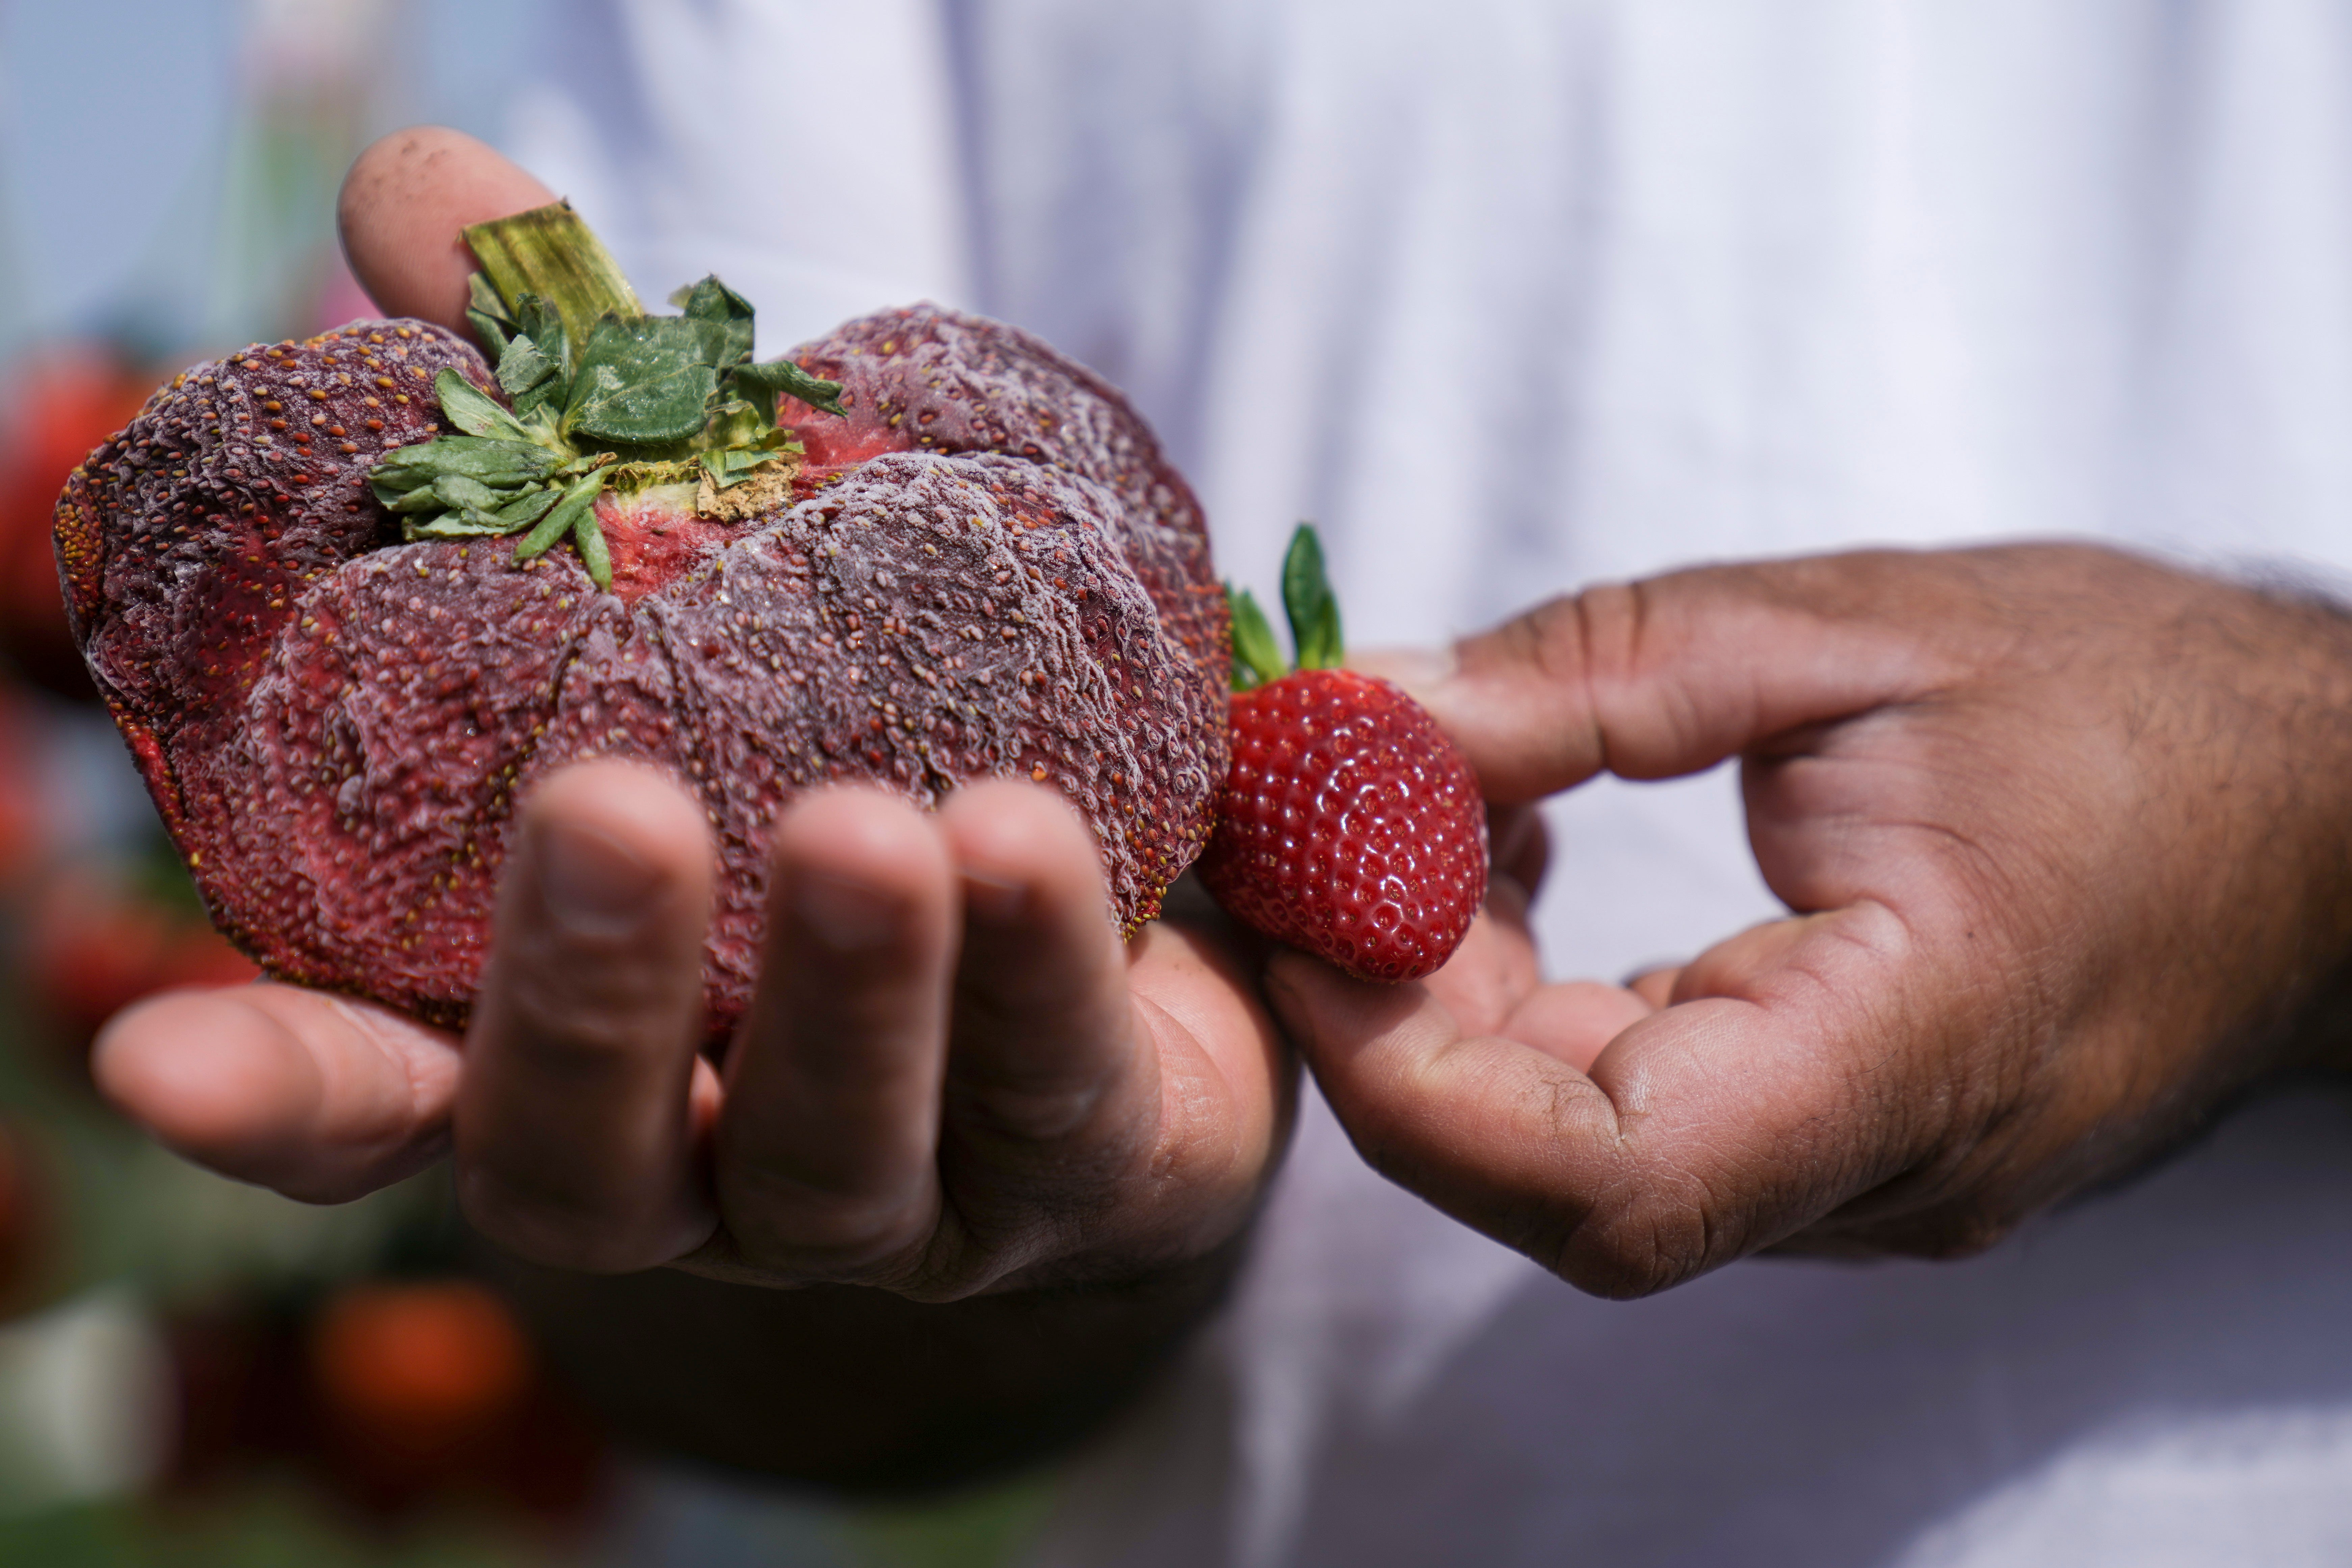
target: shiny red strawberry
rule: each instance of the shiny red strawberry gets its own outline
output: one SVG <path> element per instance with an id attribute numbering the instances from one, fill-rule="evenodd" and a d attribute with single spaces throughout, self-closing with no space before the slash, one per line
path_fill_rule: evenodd
<path id="1" fill-rule="evenodd" d="M 1336 668 L 1341 651 L 1339 621 L 1312 530 L 1299 529 L 1285 568 L 1285 598 L 1302 668 L 1286 673 L 1267 620 L 1246 593 L 1234 596 L 1236 694 L 1231 709 L 1232 765 L 1217 805 L 1219 821 L 1199 864 L 1203 881 L 1227 912 L 1270 937 L 1316 953 L 1361 979 L 1395 982 L 1419 978 L 1442 967 L 1464 936 L 1485 898 L 1489 863 L 1483 806 L 1472 769 L 1423 709 L 1391 682 Z"/>

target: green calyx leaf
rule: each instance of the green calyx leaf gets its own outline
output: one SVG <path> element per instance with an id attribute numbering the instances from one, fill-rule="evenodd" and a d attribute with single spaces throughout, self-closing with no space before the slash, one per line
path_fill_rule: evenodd
<path id="1" fill-rule="evenodd" d="M 600 322 L 583 348 L 562 422 L 566 433 L 593 443 L 610 446 L 658 447 L 682 441 L 702 429 L 718 387 L 717 371 L 707 356 L 712 325 L 678 316 L 624 321 L 611 318 Z"/>
<path id="2" fill-rule="evenodd" d="M 750 361 L 753 352 L 754 307 L 713 276 L 707 276 L 699 281 L 671 295 L 670 302 L 679 306 L 686 319 L 711 323 L 719 329 L 719 353 L 711 363 L 721 368 Z"/>
<path id="3" fill-rule="evenodd" d="M 649 316 L 601 243 L 564 202 L 465 230 L 481 269 L 469 279 L 467 320 L 496 364 L 494 391 L 446 369 L 434 383 L 444 417 L 460 432 L 389 453 L 368 476 L 374 497 L 401 520 L 404 539 L 454 539 L 523 533 L 516 559 L 527 562 L 568 538 L 600 588 L 611 585 L 610 551 L 593 514 L 596 499 L 606 488 L 629 494 L 651 485 L 707 482 L 698 505 L 720 521 L 759 515 L 782 495 L 801 444 L 774 420 L 780 393 L 838 416 L 840 387 L 784 361 L 753 363 L 753 306 L 712 276 L 674 294 L 679 316 Z"/>
<path id="4" fill-rule="evenodd" d="M 729 379 L 740 395 L 761 405 L 766 418 L 774 419 L 774 397 L 779 394 L 794 397 L 814 409 L 841 417 L 847 417 L 837 400 L 843 389 L 841 384 L 815 377 L 787 359 L 733 366 Z"/>
<path id="5" fill-rule="evenodd" d="M 509 341 L 499 358 L 497 375 L 501 387 L 517 405 L 560 377 L 562 365 L 551 359 L 528 337 L 519 336 Z"/>
<path id="6" fill-rule="evenodd" d="M 512 489 L 547 479 L 561 466 L 556 453 L 527 440 L 462 436 L 439 437 L 428 442 L 394 449 L 371 472 L 370 482 L 379 500 L 391 506 L 395 496 L 404 496 L 446 477 L 457 476 L 489 486 Z"/>
<path id="7" fill-rule="evenodd" d="M 599 467 L 571 484 L 516 549 L 514 559 L 519 563 L 536 558 L 570 533 L 585 568 L 601 590 L 610 591 L 611 569 L 608 547 L 594 519 L 594 501 L 606 484 L 609 470 Z"/>
<path id="8" fill-rule="evenodd" d="M 792 448 L 787 444 L 776 447 L 741 446 L 703 452 L 698 461 L 716 488 L 723 491 L 751 477 L 752 472 Z"/>
<path id="9" fill-rule="evenodd" d="M 1225 586 L 1232 616 L 1233 684 L 1235 690 L 1247 690 L 1279 678 L 1288 669 L 1271 625 L 1252 594 L 1228 583 Z"/>
<path id="10" fill-rule="evenodd" d="M 1284 605 L 1297 654 L 1297 668 L 1308 669 L 1338 668 L 1344 657 L 1344 643 L 1337 599 L 1330 587 L 1318 539 L 1311 524 L 1302 522 L 1295 531 L 1285 558 L 1282 586 Z"/>
<path id="11" fill-rule="evenodd" d="M 1268 617 L 1249 592 L 1226 584 L 1232 624 L 1233 685 L 1236 691 L 1247 690 L 1279 678 L 1292 670 L 1339 668 L 1344 658 L 1344 645 L 1336 597 L 1329 586 L 1318 540 L 1311 524 L 1301 523 L 1293 534 L 1283 566 L 1283 601 L 1297 655 L 1296 663 L 1286 660 Z"/>
<path id="12" fill-rule="evenodd" d="M 494 357 L 500 355 L 516 329 L 516 322 L 509 316 L 506 304 L 485 275 L 478 271 L 470 275 L 468 280 L 469 300 L 465 317 L 488 353 Z"/>
<path id="13" fill-rule="evenodd" d="M 516 418 L 454 369 L 443 369 L 433 383 L 445 417 L 465 433 L 477 437 L 520 443 L 531 441 L 530 434 Z M 509 351 L 526 340 L 516 340 L 509 345 Z"/>

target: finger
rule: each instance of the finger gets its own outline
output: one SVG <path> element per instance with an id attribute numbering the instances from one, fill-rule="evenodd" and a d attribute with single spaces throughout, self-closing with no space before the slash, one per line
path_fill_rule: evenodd
<path id="1" fill-rule="evenodd" d="M 1515 882 L 1529 900 L 1541 888 L 1551 858 L 1549 829 L 1538 807 L 1527 804 L 1488 806 L 1490 860 L 1495 875 Z"/>
<path id="2" fill-rule="evenodd" d="M 1461 641 L 1445 657 L 1381 660 L 1467 754 L 1490 800 L 1531 801 L 1606 771 L 1638 779 L 1699 772 L 1773 735 L 1913 694 L 1933 668 L 1916 636 L 1904 635 L 1903 594 L 1918 588 L 1892 571 L 1893 554 L 1689 571 L 1628 585 L 1603 585 L 1547 604 L 1494 630 Z"/>
<path id="3" fill-rule="evenodd" d="M 1490 882 L 1486 903 L 1444 965 L 1421 981 L 1466 1031 L 1481 1033 L 1496 1031 L 1541 982 L 1540 966 L 1528 922 L 1528 899 L 1512 879 L 1498 877 Z"/>
<path id="4" fill-rule="evenodd" d="M 1918 952 L 1901 922 L 1874 904 L 1811 921 L 1773 960 L 1725 978 L 1727 991 L 1640 1017 L 1612 1038 L 1584 1073 L 1570 1064 L 1580 1049 L 1537 1049 L 1505 1037 L 1467 1034 L 1423 988 L 1368 986 L 1288 954 L 1269 967 L 1269 994 L 1358 1146 L 1378 1169 L 1450 1212 L 1599 1294 L 1635 1295 L 1658 1289 L 1782 1238 L 1901 1170 L 1925 1130 L 1901 1108 L 1920 1103 L 1921 1087 L 1902 1082 L 1905 1044 L 1955 1021 L 1906 1003 Z"/>
<path id="5" fill-rule="evenodd" d="M 1146 926 L 1127 946 L 1127 983 L 1161 1092 L 1158 1141 L 1149 1163 L 1157 1195 L 1124 1205 L 1142 1257 L 1184 1258 L 1223 1242 L 1247 1224 L 1294 1118 L 1299 1064 L 1259 999 L 1264 948 L 1237 938 L 1222 913 L 1204 921 L 1163 918 Z"/>
<path id="6" fill-rule="evenodd" d="M 501 877 L 491 948 L 474 1016 L 456 1118 L 459 1195 L 470 1222 L 490 1239 L 530 1261 L 594 1271 L 625 1271 L 666 1262 L 702 1243 L 716 1219 L 695 1173 L 692 1095 L 703 1025 L 702 948 L 710 897 L 713 854 L 700 808 L 677 786 L 651 770 L 609 761 L 578 765 L 549 778 L 524 804 Z"/>
<path id="7" fill-rule="evenodd" d="M 728 1068 L 727 1098 L 716 1136 L 719 1194 L 730 1245 L 754 1266 L 814 1279 L 886 1277 L 933 1232 L 940 1208 L 935 1160 L 959 901 L 949 854 L 936 825 L 907 802 L 874 791 L 839 788 L 805 795 L 780 817 L 772 836 L 767 942 L 759 993 Z"/>
<path id="8" fill-rule="evenodd" d="M 1633 990 L 1586 981 L 1541 986 L 1529 993 L 1494 1032 L 1505 1037 L 1534 1047 L 1587 1074 L 1611 1040 L 1659 1008 Z"/>
<path id="9" fill-rule="evenodd" d="M 493 149 L 459 131 L 422 125 L 388 134 L 362 151 L 345 177 L 339 198 L 338 225 L 343 248 L 353 275 L 386 316 L 418 318 L 466 333 L 467 279 L 478 265 L 461 237 L 463 227 L 549 204 L 557 199 L 542 184 Z"/>
<path id="10" fill-rule="evenodd" d="M 1758 923 L 1710 947 L 1677 970 L 1667 972 L 1673 976 L 1667 991 L 1667 1004 L 1715 996 L 1736 995 L 1787 963 L 1809 932 L 1834 916 L 1816 915 L 1787 917 Z"/>
<path id="11" fill-rule="evenodd" d="M 1154 1059 L 1139 1050 L 1122 944 L 1106 916 L 1108 901 L 1094 834 L 1060 796 L 1046 788 L 1011 781 L 989 781 L 957 791 L 940 813 L 940 823 L 960 874 L 964 901 L 963 939 L 956 975 L 942 1164 L 965 1220 L 979 1221 L 974 1206 L 1033 1208 L 1073 1189 L 1093 1188 L 1123 1176 L 1146 1156 L 1156 1131 L 1159 1088 Z"/>
<path id="12" fill-rule="evenodd" d="M 1669 966 L 1644 971 L 1626 982 L 1626 988 L 1643 1000 L 1654 1010 L 1663 1008 L 1672 1004 L 1675 985 L 1681 974 L 1680 967 Z"/>
<path id="13" fill-rule="evenodd" d="M 445 1151 L 460 1056 L 451 1037 L 378 1006 L 283 985 L 257 984 L 161 994 L 128 1008 L 106 1025 L 94 1045 L 91 1067 L 99 1089 L 113 1105 L 173 1151 L 216 1172 L 311 1203 L 346 1202 L 413 1174 Z"/>

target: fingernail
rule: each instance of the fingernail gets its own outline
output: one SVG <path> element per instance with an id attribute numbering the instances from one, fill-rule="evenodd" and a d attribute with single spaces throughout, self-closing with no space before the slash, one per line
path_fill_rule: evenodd
<path id="1" fill-rule="evenodd" d="M 1451 647 L 1444 649 L 1391 647 L 1350 651 L 1347 661 L 1349 668 L 1392 681 L 1409 692 L 1417 695 L 1443 684 L 1455 673 L 1458 665 Z"/>
<path id="2" fill-rule="evenodd" d="M 542 831 L 537 860 L 541 891 L 548 911 L 558 922 L 583 935 L 608 937 L 635 931 L 646 922 L 660 877 L 657 870 L 624 844 L 599 830 L 558 824 Z"/>
<path id="3" fill-rule="evenodd" d="M 1021 917 L 1028 903 L 1028 889 L 1021 883 L 967 869 L 962 875 L 968 910 L 992 923 L 1008 923 Z"/>
<path id="4" fill-rule="evenodd" d="M 798 877 L 793 892 L 793 909 L 806 931 L 827 947 L 845 952 L 882 946 L 890 940 L 897 927 L 897 910 L 893 903 L 867 886 L 820 872 L 806 872 Z"/>

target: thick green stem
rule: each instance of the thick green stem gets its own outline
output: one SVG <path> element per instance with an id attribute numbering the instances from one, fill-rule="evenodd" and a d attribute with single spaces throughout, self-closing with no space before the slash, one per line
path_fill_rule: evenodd
<path id="1" fill-rule="evenodd" d="M 576 359 L 598 321 L 608 312 L 628 320 L 644 316 L 644 309 L 624 274 L 594 234 L 565 200 L 465 228 L 462 235 L 510 310 L 525 293 L 540 295 L 557 311 Z"/>

